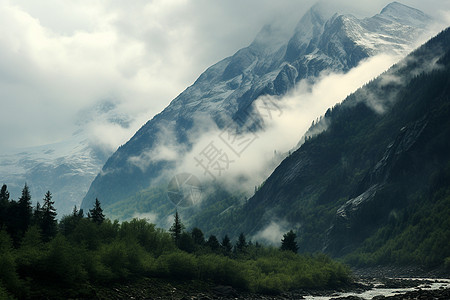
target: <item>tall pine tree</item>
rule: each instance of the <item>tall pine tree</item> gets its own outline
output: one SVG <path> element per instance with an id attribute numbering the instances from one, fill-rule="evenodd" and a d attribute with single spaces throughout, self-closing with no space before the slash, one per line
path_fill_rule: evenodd
<path id="1" fill-rule="evenodd" d="M 232 249 L 232 245 L 230 240 L 228 236 L 229 235 L 225 235 L 223 239 L 222 240 L 221 246 L 224 254 L 228 256 L 229 255 L 231 254 Z"/>
<path id="2" fill-rule="evenodd" d="M 246 249 L 248 245 L 246 241 L 245 235 L 242 233 L 241 233 L 238 238 L 238 240 L 235 246 L 235 248 L 236 252 L 240 253 L 245 252 Z"/>
<path id="3" fill-rule="evenodd" d="M 22 191 L 22 194 L 18 201 L 17 214 L 18 220 L 18 230 L 20 235 L 23 235 L 31 224 L 32 216 L 31 196 L 30 193 L 29 188 L 27 184 L 26 183 Z"/>
<path id="4" fill-rule="evenodd" d="M 174 240 L 176 245 L 179 247 L 181 234 L 184 229 L 184 225 L 181 222 L 181 220 L 177 211 L 176 211 L 173 224 L 169 230 Z"/>
<path id="5" fill-rule="evenodd" d="M 103 221 L 104 221 L 105 217 L 103 213 L 103 208 L 102 210 L 100 202 L 97 197 L 95 201 L 95 203 L 93 209 L 90 209 L 88 213 L 88 218 L 92 220 L 95 223 L 100 225 Z"/>
<path id="6" fill-rule="evenodd" d="M 7 185 L 5 184 L 4 183 L 0 191 L 0 231 L 5 226 L 7 217 L 7 213 L 9 204 L 9 199 L 10 195 L 7 189 Z"/>
<path id="7" fill-rule="evenodd" d="M 37 201 L 36 205 L 33 212 L 33 219 L 32 223 L 37 226 L 40 227 L 42 222 L 42 208 L 39 201 Z"/>
<path id="8" fill-rule="evenodd" d="M 52 196 L 49 190 L 45 195 L 44 200 L 42 208 L 42 216 L 41 225 L 42 235 L 45 241 L 47 241 L 54 237 L 57 231 L 56 210 L 53 205 L 54 205 L 54 201 L 52 201 Z"/>

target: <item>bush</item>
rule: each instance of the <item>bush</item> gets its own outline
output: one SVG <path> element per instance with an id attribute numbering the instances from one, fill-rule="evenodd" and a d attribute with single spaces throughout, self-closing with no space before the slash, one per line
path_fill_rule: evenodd
<path id="1" fill-rule="evenodd" d="M 183 252 L 178 252 L 167 254 L 160 256 L 157 260 L 157 271 L 159 276 L 174 278 L 179 279 L 193 279 L 197 278 L 198 272 L 197 264 L 198 266 L 197 259 L 194 255 Z"/>
<path id="2" fill-rule="evenodd" d="M 43 280 L 49 280 L 63 285 L 69 287 L 75 287 L 87 280 L 87 271 L 83 268 L 80 254 L 74 246 L 70 244 L 63 235 L 57 235 L 49 244 L 49 249 L 44 261 L 43 272 Z"/>

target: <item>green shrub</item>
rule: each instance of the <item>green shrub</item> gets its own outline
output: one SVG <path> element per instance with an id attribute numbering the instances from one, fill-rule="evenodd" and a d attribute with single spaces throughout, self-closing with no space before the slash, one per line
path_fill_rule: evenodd
<path id="1" fill-rule="evenodd" d="M 174 253 L 166 254 L 160 256 L 157 260 L 158 265 L 157 270 L 159 276 L 174 278 L 179 279 L 193 279 L 197 278 L 198 273 L 197 268 L 197 259 L 194 255 L 179 251 Z"/>
<path id="2" fill-rule="evenodd" d="M 65 237 L 59 234 L 49 243 L 49 249 L 45 259 L 42 271 L 43 271 L 43 280 L 55 282 L 66 286 L 75 287 L 87 280 L 87 271 L 83 268 L 82 261 L 80 254 L 75 247 L 68 242 Z"/>

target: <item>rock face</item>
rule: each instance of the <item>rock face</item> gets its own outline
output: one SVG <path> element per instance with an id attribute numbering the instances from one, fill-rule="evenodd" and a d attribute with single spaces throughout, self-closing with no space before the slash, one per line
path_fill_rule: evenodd
<path id="1" fill-rule="evenodd" d="M 383 197 L 376 197 L 378 193 L 398 176 L 397 173 L 405 170 L 403 166 L 405 157 L 409 155 L 411 149 L 417 143 L 428 123 L 427 118 L 423 118 L 410 125 L 401 128 L 400 132 L 392 143 L 388 145 L 386 151 L 381 159 L 368 174 L 361 184 L 360 189 L 364 189 L 368 186 L 366 190 L 356 197 L 349 200 L 337 210 L 335 219 L 328 233 L 328 242 L 326 249 L 331 252 L 336 253 L 345 252 L 346 247 L 364 239 L 376 225 L 386 221 L 389 212 L 406 204 L 404 203 L 390 202 L 384 201 Z"/>
<path id="2" fill-rule="evenodd" d="M 313 79 L 325 70 L 346 72 L 357 65 L 363 59 L 381 52 L 402 52 L 408 49 L 430 22 L 429 18 L 419 11 L 397 3 L 391 3 L 380 13 L 370 18 L 358 19 L 350 15 L 331 15 L 318 5 L 310 9 L 301 19 L 292 34 L 279 33 L 273 26 L 265 26 L 250 46 L 239 50 L 236 54 L 221 61 L 207 69 L 195 82 L 171 102 L 169 106 L 147 123 L 124 145 L 111 156 L 93 182 L 82 204 L 82 208 L 89 208 L 97 196 L 107 206 L 131 196 L 148 187 L 173 169 L 177 160 L 161 157 L 163 147 L 170 147 L 177 150 L 177 154 L 182 154 L 191 149 L 199 137 L 211 123 L 222 129 L 231 122 L 236 124 L 238 131 L 257 130 L 265 126 L 260 116 L 249 120 L 247 113 L 254 101 L 262 95 L 283 95 L 302 79 Z"/>

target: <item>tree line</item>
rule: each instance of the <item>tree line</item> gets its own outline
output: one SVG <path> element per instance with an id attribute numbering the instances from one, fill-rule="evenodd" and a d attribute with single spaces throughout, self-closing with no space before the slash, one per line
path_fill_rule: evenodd
<path id="1" fill-rule="evenodd" d="M 38 200 L 34 208 L 32 206 L 31 195 L 28 185 L 25 184 L 20 197 L 17 201 L 10 199 L 10 194 L 5 183 L 0 191 L 0 230 L 5 230 L 10 236 L 16 246 L 17 246 L 30 226 L 35 226 L 40 229 L 43 241 L 47 242 L 57 235 L 58 229 L 58 222 L 56 218 L 57 214 L 54 206 L 55 202 L 53 201 L 51 192 L 48 190 L 44 196 L 42 206 Z M 105 218 L 100 202 L 97 198 L 93 208 L 89 210 L 87 217 L 95 223 L 101 224 Z M 80 218 L 84 218 L 84 213 L 82 209 L 79 211 L 75 205 L 72 216 Z M 63 228 L 65 226 L 69 216 L 64 216 L 60 224 Z"/>
<path id="2" fill-rule="evenodd" d="M 253 243 L 251 240 L 247 242 L 244 232 L 240 234 L 234 246 L 233 245 L 230 238 L 226 233 L 220 243 L 219 240 L 215 235 L 211 235 L 206 239 L 201 229 L 195 227 L 190 231 L 185 231 L 185 227 L 181 221 L 178 211 L 176 211 L 174 217 L 174 222 L 169 231 L 173 239 L 175 244 L 179 249 L 189 253 L 192 253 L 206 248 L 212 252 L 229 256 L 247 253 L 248 248 L 253 246 L 260 249 L 261 245 L 257 242 Z M 297 252 L 299 248 L 296 241 L 296 234 L 291 230 L 284 234 L 281 240 L 281 246 L 279 250 Z"/>
<path id="3" fill-rule="evenodd" d="M 112 221 L 105 217 L 98 198 L 86 217 L 83 211 L 74 207 L 73 212 L 57 221 L 51 192 L 44 194 L 43 202 L 32 207 L 29 189 L 26 184 L 18 201 L 12 200 L 5 184 L 1 190 L 0 268 L 0 299 L 41 299 L 96 298 L 101 288 L 116 283 L 134 282 L 140 278 L 152 278 L 160 280 L 196 280 L 230 286 L 247 291 L 267 293 L 277 293 L 295 288 L 319 288 L 340 286 L 349 282 L 350 273 L 347 267 L 321 254 L 314 255 L 296 254 L 297 248 L 288 247 L 291 239 L 296 247 L 294 232 L 289 232 L 283 236 L 282 250 L 248 241 L 243 233 L 233 245 L 227 234 L 220 241 L 214 235 L 206 239 L 199 227 L 186 232 L 177 211 L 174 217 L 174 223 L 168 232 L 139 218 L 122 222 Z"/>

